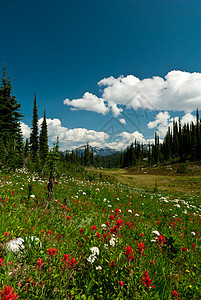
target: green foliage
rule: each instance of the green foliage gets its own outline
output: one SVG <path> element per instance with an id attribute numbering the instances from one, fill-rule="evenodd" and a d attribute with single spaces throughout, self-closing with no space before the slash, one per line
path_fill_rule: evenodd
<path id="1" fill-rule="evenodd" d="M 49 147 L 48 144 L 48 131 L 47 129 L 46 114 L 44 110 L 44 116 L 43 121 L 41 125 L 41 129 L 39 139 L 39 150 L 41 162 L 43 167 L 44 167 L 48 154 Z"/>
<path id="2" fill-rule="evenodd" d="M 12 88 L 9 76 L 7 74 L 5 66 L 3 70 L 3 75 L 1 80 L 3 85 L 0 88 L 0 156 L 0 160 L 1 164 L 8 167 L 13 169 L 18 168 L 22 166 L 23 154 L 23 143 L 21 130 L 20 125 L 20 121 L 23 116 L 20 112 L 20 104 L 18 104 L 14 96 L 11 95 Z"/>
<path id="3" fill-rule="evenodd" d="M 181 173 L 182 174 L 187 173 L 187 165 L 185 164 L 181 164 L 177 170 L 177 173 Z"/>
<path id="4" fill-rule="evenodd" d="M 38 151 L 39 147 L 38 136 L 38 114 L 36 100 L 36 95 L 35 93 L 34 101 L 33 114 L 32 125 L 32 129 L 30 137 L 30 148 L 32 161 L 37 164 L 38 162 Z"/>

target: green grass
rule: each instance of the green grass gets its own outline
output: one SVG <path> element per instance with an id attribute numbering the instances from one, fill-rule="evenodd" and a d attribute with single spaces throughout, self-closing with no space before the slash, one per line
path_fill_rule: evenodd
<path id="1" fill-rule="evenodd" d="M 174 194 L 174 185 L 181 184 L 177 176 L 178 183 L 168 176 L 162 180 L 166 190 L 162 193 L 160 176 L 147 180 L 145 176 L 126 175 L 119 169 L 126 183 L 134 180 L 141 189 L 119 183 L 106 182 L 98 180 L 92 181 L 65 176 L 61 177 L 55 187 L 55 197 L 46 210 L 47 188 L 47 181 L 27 173 L 0 173 L 0 240 L 0 292 L 7 285 L 12 286 L 20 299 L 159 299 L 174 299 L 172 292 L 176 290 L 181 299 L 201 299 L 201 240 L 200 236 L 201 228 L 200 206 L 201 200 L 199 195 L 190 191 L 190 185 L 200 186 L 198 177 L 191 178 L 188 182 L 188 192 L 179 197 Z M 42 248 L 28 240 L 19 254 L 6 251 L 6 243 L 14 238 L 31 236 L 39 238 L 42 244 Z M 147 285 L 143 283 L 146 269 L 148 270 Z M 93 247 L 97 247 L 100 254 L 93 255 Z M 153 242 L 156 237 L 154 230 L 159 232 L 161 236 Z M 48 253 L 49 248 L 56 253 L 51 257 Z M 147 288 L 149 280 L 154 287 Z M 143 189 L 143 185 L 147 187 L 147 191 Z"/>

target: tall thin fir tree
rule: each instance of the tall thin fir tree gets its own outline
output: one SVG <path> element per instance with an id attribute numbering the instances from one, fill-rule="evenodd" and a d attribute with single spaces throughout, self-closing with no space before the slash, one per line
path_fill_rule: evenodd
<path id="1" fill-rule="evenodd" d="M 38 134 L 38 114 L 36 100 L 36 93 L 34 99 L 33 116 L 32 125 L 32 129 L 30 137 L 30 148 L 32 160 L 35 163 L 39 162 L 38 161 L 38 151 L 39 147 Z"/>
<path id="2" fill-rule="evenodd" d="M 20 103 L 19 105 L 14 96 L 11 95 L 12 88 L 9 76 L 8 75 L 4 65 L 3 71 L 3 75 L 1 81 L 2 81 L 2 85 L 0 89 L 0 142 L 1 146 L 0 147 L 3 152 L 1 150 L 1 162 L 5 157 L 4 162 L 9 165 L 12 167 L 18 167 L 22 164 L 23 142 L 21 129 L 20 122 L 23 116 L 20 112 Z"/>
<path id="3" fill-rule="evenodd" d="M 46 118 L 46 113 L 44 109 L 44 114 L 43 121 L 41 125 L 41 129 L 39 139 L 39 152 L 41 161 L 43 166 L 44 166 L 45 163 L 47 158 L 49 146 L 48 145 L 48 132 Z"/>

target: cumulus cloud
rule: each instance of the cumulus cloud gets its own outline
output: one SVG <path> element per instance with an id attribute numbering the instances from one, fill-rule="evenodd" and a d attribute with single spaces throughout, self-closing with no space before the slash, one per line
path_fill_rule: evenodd
<path id="1" fill-rule="evenodd" d="M 31 129 L 30 130 L 29 126 L 22 122 L 20 122 L 20 126 L 21 128 L 22 134 L 25 139 L 30 137 Z"/>
<path id="2" fill-rule="evenodd" d="M 81 99 L 74 99 L 70 101 L 69 99 L 65 99 L 63 103 L 71 107 L 72 110 L 79 109 L 83 110 L 92 111 L 103 114 L 106 114 L 109 110 L 107 106 L 105 104 L 103 99 L 99 98 L 91 93 L 88 92 L 87 91 Z"/>
<path id="3" fill-rule="evenodd" d="M 182 125 L 193 122 L 195 125 L 196 123 L 196 116 L 191 114 L 192 113 L 187 113 L 182 117 L 181 122 Z"/>
<path id="4" fill-rule="evenodd" d="M 160 112 L 156 115 L 155 120 L 148 123 L 147 125 L 149 129 L 153 129 L 155 128 L 161 138 L 164 138 L 169 126 L 172 131 L 173 127 L 173 120 L 178 123 L 179 119 L 178 117 L 172 118 L 170 118 L 170 116 L 169 112 L 165 111 L 164 112 Z M 196 123 L 196 116 L 191 114 L 192 113 L 186 113 L 181 119 L 181 125 L 182 125 L 193 122 L 194 123 Z"/>
<path id="5" fill-rule="evenodd" d="M 48 131 L 48 140 L 49 138 L 50 145 L 57 140 L 57 136 L 59 139 L 60 149 L 63 150 L 75 148 L 81 146 L 82 146 L 88 142 L 89 142 L 90 145 L 95 146 L 99 146 L 101 147 L 109 137 L 108 133 L 92 130 L 88 130 L 84 128 L 79 128 L 69 129 L 63 126 L 62 125 L 60 120 L 56 118 L 52 119 L 48 118 L 50 119 L 46 119 L 47 123 Z M 31 129 L 26 124 L 22 123 L 21 124 L 22 131 L 24 137 L 28 138 L 30 137 Z M 40 127 L 44 118 L 40 118 L 38 123 Z"/>
<path id="6" fill-rule="evenodd" d="M 136 131 L 132 133 L 126 132 L 122 132 L 122 133 L 118 135 L 118 137 L 115 141 L 107 143 L 105 143 L 105 147 L 106 146 L 110 148 L 115 149 L 120 151 L 123 150 L 128 146 L 130 146 L 132 142 L 135 142 L 135 140 L 140 143 L 146 143 L 146 141 L 144 137 L 140 132 Z"/>
<path id="7" fill-rule="evenodd" d="M 164 112 L 159 112 L 156 116 L 154 121 L 148 123 L 147 125 L 149 129 L 157 128 L 158 134 L 159 132 L 160 137 L 164 137 L 167 131 L 169 125 L 170 114 L 166 111 Z"/>
<path id="8" fill-rule="evenodd" d="M 104 114 L 111 110 L 114 116 L 119 116 L 123 110 L 123 106 L 137 110 L 137 109 L 162 110 L 172 110 L 190 112 L 194 111 L 198 107 L 200 106 L 201 100 L 201 73 L 192 73 L 174 70 L 168 73 L 164 79 L 157 76 L 141 80 L 134 76 L 135 75 L 121 76 L 115 79 L 113 76 L 103 79 L 98 82 L 99 87 L 102 94 L 100 98 L 90 93 L 85 93 L 83 97 L 79 99 L 75 99 L 71 101 L 67 98 L 63 103 L 77 109 L 95 111 Z"/>

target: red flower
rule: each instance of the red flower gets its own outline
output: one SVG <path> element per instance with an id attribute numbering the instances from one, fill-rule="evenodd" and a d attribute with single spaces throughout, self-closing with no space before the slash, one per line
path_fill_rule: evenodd
<path id="1" fill-rule="evenodd" d="M 53 249 L 49 249 L 45 252 L 49 254 L 49 257 L 54 257 L 57 253 L 58 250 L 55 248 L 51 248 Z"/>
<path id="2" fill-rule="evenodd" d="M 82 227 L 80 230 L 80 233 L 83 233 L 84 231 L 84 229 Z"/>
<path id="3" fill-rule="evenodd" d="M 98 231 L 96 234 L 97 239 L 98 237 L 99 239 L 101 235 Z"/>
<path id="4" fill-rule="evenodd" d="M 158 238 L 158 245 L 162 246 L 166 241 L 165 237 L 161 235 L 159 235 Z"/>
<path id="5" fill-rule="evenodd" d="M 8 287 L 10 286 L 5 285 L 4 289 L 1 291 L 0 292 L 2 298 L 0 299 L 5 300 L 14 300 L 18 298 L 20 297 L 16 294 L 16 292 L 13 293 L 14 289 L 13 287 Z"/>
<path id="6" fill-rule="evenodd" d="M 9 236 L 9 232 L 5 232 L 4 234 L 6 238 Z"/>
<path id="7" fill-rule="evenodd" d="M 128 259 L 129 261 L 130 259 L 133 260 L 134 258 L 134 256 L 130 255 L 134 253 L 132 247 L 131 248 L 128 244 L 125 248 L 126 250 L 124 253 L 124 254 Z"/>
<path id="8" fill-rule="evenodd" d="M 196 247 L 194 243 L 192 243 L 192 244 L 193 249 L 197 248 Z"/>
<path id="9" fill-rule="evenodd" d="M 40 272 L 41 268 L 45 263 L 42 262 L 42 259 L 38 259 L 37 262 L 37 267 Z"/>
<path id="10" fill-rule="evenodd" d="M 1 258 L 0 259 L 0 266 L 3 266 L 4 264 L 5 259 Z"/>
<path id="11" fill-rule="evenodd" d="M 150 287 L 156 288 L 154 287 L 156 286 L 151 285 L 152 283 L 152 279 L 150 279 L 150 277 L 148 275 L 148 271 L 147 268 L 145 272 L 142 273 L 144 274 L 142 278 L 142 280 L 143 278 L 142 283 L 145 284 L 148 289 L 150 289 Z"/>
<path id="12" fill-rule="evenodd" d="M 178 297 L 178 293 L 175 289 L 172 293 L 174 297 Z"/>
<path id="13" fill-rule="evenodd" d="M 97 230 L 99 229 L 95 226 L 97 225 L 93 225 L 90 229 L 91 230 Z"/>
<path id="14" fill-rule="evenodd" d="M 115 260 L 112 261 L 110 261 L 110 267 L 114 268 L 115 267 L 118 265 L 115 263 Z"/>
<path id="15" fill-rule="evenodd" d="M 78 265 L 78 263 L 75 258 L 72 258 L 69 262 L 68 260 L 68 265 L 69 263 L 71 270 L 77 263 Z"/>
<path id="16" fill-rule="evenodd" d="M 64 271 L 67 267 L 67 264 L 70 259 L 69 255 L 67 254 L 65 254 L 63 259 L 62 259 L 64 263 L 63 269 Z"/>
<path id="17" fill-rule="evenodd" d="M 123 219 L 120 219 L 116 221 L 116 226 L 119 227 L 123 225 Z"/>
<path id="18" fill-rule="evenodd" d="M 69 216 L 67 216 L 66 219 L 69 220 L 72 218 Z"/>
<path id="19" fill-rule="evenodd" d="M 70 259 L 68 254 L 65 254 L 63 259 L 61 259 L 65 262 L 66 262 Z"/>
<path id="20" fill-rule="evenodd" d="M 111 220 L 114 220 L 114 215 L 112 215 L 108 218 Z"/>
<path id="21" fill-rule="evenodd" d="M 184 246 L 182 249 L 183 252 L 186 252 L 187 250 L 186 246 L 185 248 Z"/>
<path id="22" fill-rule="evenodd" d="M 125 283 L 121 280 L 120 282 L 119 280 L 119 285 L 122 287 L 124 284 Z"/>
<path id="23" fill-rule="evenodd" d="M 138 252 L 140 256 L 141 254 L 144 255 L 144 251 L 146 248 L 144 244 L 145 243 L 138 243 L 138 248 L 136 249 Z"/>
<path id="24" fill-rule="evenodd" d="M 116 208 L 118 209 L 115 209 L 115 214 L 119 214 L 120 213 L 120 209 Z"/>

